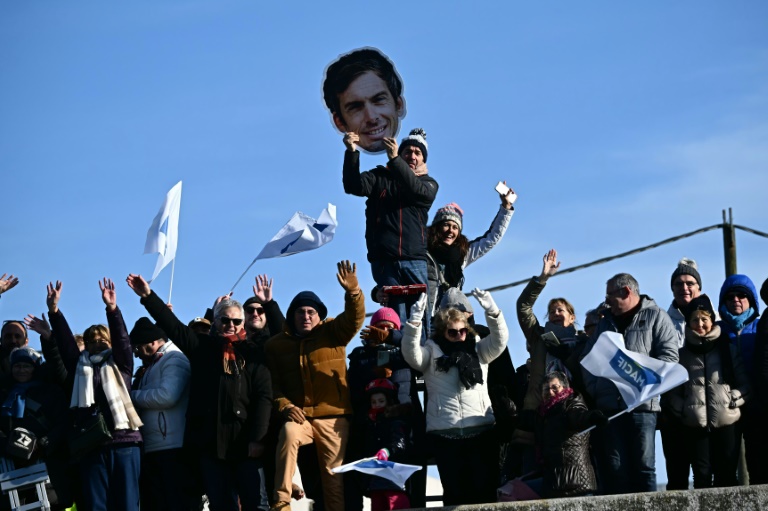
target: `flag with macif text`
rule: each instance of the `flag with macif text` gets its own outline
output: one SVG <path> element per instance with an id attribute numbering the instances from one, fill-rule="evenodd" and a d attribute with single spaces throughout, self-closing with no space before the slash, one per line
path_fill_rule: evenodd
<path id="1" fill-rule="evenodd" d="M 615 332 L 603 332 L 587 355 L 581 362 L 582 367 L 594 376 L 607 378 L 615 385 L 629 409 L 635 408 L 640 404 L 688 381 L 688 372 L 681 364 L 663 361 L 638 353 L 627 350 L 622 335 Z"/>
<path id="2" fill-rule="evenodd" d="M 159 254 L 155 268 L 150 282 L 155 279 L 165 266 L 175 259 L 178 242 L 178 230 L 182 184 L 180 180 L 166 195 L 164 202 L 149 228 L 145 244 L 144 254 Z"/>

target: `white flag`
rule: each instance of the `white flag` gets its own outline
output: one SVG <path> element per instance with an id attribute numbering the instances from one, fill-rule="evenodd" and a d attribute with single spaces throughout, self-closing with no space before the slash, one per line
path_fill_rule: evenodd
<path id="1" fill-rule="evenodd" d="M 144 250 L 144 254 L 159 253 L 155 269 L 150 281 L 154 280 L 163 268 L 175 258 L 178 240 L 178 227 L 182 186 L 180 180 L 167 194 L 165 200 L 148 231 Z"/>
<path id="2" fill-rule="evenodd" d="M 333 473 L 341 473 L 351 471 L 356 471 L 384 478 L 391 481 L 400 487 L 404 487 L 405 483 L 410 476 L 417 471 L 423 468 L 418 466 L 388 461 L 382 461 L 375 458 L 363 458 L 363 459 L 331 469 Z"/>
<path id="3" fill-rule="evenodd" d="M 335 205 L 329 203 L 327 208 L 323 210 L 317 220 L 300 212 L 296 212 L 287 223 L 265 246 L 254 260 L 287 256 L 319 248 L 332 240 L 337 226 Z"/>
<path id="4" fill-rule="evenodd" d="M 638 353 L 626 350 L 623 336 L 615 332 L 604 332 L 599 337 L 586 357 L 581 361 L 581 365 L 594 376 L 607 378 L 614 383 L 629 409 L 633 408 L 644 402 L 688 381 L 688 371 L 678 363 L 666 362 Z"/>

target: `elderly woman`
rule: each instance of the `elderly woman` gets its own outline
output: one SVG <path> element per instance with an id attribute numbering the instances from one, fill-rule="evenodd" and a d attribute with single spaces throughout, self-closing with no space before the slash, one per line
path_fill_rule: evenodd
<path id="1" fill-rule="evenodd" d="M 685 449 L 692 463 L 695 488 L 733 486 L 737 484 L 736 471 L 741 440 L 740 423 L 741 407 L 749 398 L 751 391 L 740 353 L 736 346 L 732 345 L 720 326 L 715 324 L 715 314 L 708 297 L 704 293 L 690 302 L 686 311 L 686 338 L 684 346 L 679 350 L 679 363 L 689 371 L 689 380 L 684 384 L 669 391 L 665 396 L 665 406 L 682 424 L 682 435 Z"/>
<path id="2" fill-rule="evenodd" d="M 77 465 L 81 482 L 83 503 L 77 502 L 86 510 L 139 510 L 139 480 L 142 437 L 139 428 L 142 424 L 130 400 L 131 379 L 134 367 L 132 350 L 122 314 L 116 303 L 116 294 L 113 282 L 106 278 L 98 283 L 106 310 L 108 326 L 99 324 L 88 327 L 83 334 L 85 349 L 81 352 L 66 320 L 58 306 L 63 283 L 49 284 L 47 288 L 47 302 L 52 331 L 67 374 L 74 379 L 70 404 L 76 427 L 85 427 L 101 415 L 111 438 L 103 439 L 99 445 L 91 446 L 92 442 L 79 440 L 78 452 L 74 452 L 76 443 L 71 439 L 72 456 L 80 459 Z"/>
<path id="3" fill-rule="evenodd" d="M 435 314 L 445 291 L 452 287 L 461 289 L 464 283 L 464 269 L 490 251 L 504 236 L 514 212 L 513 201 L 514 191 L 510 190 L 506 195 L 500 195 L 501 204 L 488 230 L 481 236 L 470 241 L 463 233 L 463 211 L 457 203 L 450 203 L 438 210 L 427 232 L 429 301 L 429 311 L 430 317 Z"/>
<path id="4" fill-rule="evenodd" d="M 262 349 L 247 338 L 244 328 L 244 312 L 240 302 L 224 297 L 215 307 L 212 335 L 198 333 L 179 320 L 152 290 L 144 278 L 131 273 L 126 280 L 157 324 L 189 359 L 191 369 L 190 394 L 184 443 L 199 454 L 205 489 L 212 509 L 228 511 L 245 511 L 258 510 L 260 505 L 260 480 L 259 469 L 263 466 L 261 458 L 265 448 L 261 441 L 266 436 L 271 409 L 272 390 L 269 372 L 264 362 Z"/>
<path id="5" fill-rule="evenodd" d="M 502 353 L 508 340 L 508 331 L 503 315 L 488 292 L 475 289 L 473 294 L 483 308 L 490 335 L 480 340 L 469 326 L 464 313 L 455 309 L 442 310 L 436 317 L 435 334 L 424 346 L 420 346 L 422 321 L 427 305 L 427 297 L 423 293 L 411 310 L 411 316 L 404 328 L 402 348 L 404 358 L 412 368 L 423 373 L 428 395 L 426 417 L 426 430 L 431 442 L 444 491 L 443 505 L 495 502 L 498 479 L 498 445 L 492 430 L 495 422 L 486 383 L 488 364 Z"/>

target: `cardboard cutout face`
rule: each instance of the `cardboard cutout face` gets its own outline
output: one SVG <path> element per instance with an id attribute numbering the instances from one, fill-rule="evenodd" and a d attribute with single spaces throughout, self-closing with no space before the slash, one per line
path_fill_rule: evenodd
<path id="1" fill-rule="evenodd" d="M 323 86 L 324 99 L 334 125 L 341 133 L 352 132 L 359 134 L 358 147 L 367 152 L 378 153 L 386 150 L 382 139 L 397 137 L 401 119 L 405 117 L 406 112 L 402 81 L 391 62 L 382 52 L 374 48 L 362 48 L 341 56 L 326 68 Z"/>

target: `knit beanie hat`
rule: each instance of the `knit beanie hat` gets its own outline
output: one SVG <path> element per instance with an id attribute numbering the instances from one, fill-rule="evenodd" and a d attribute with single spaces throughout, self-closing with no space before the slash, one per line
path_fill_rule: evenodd
<path id="1" fill-rule="evenodd" d="M 15 363 L 25 362 L 37 367 L 42 363 L 42 358 L 40 354 L 32 348 L 26 346 L 17 348 L 11 351 L 9 359 L 11 368 Z"/>
<path id="2" fill-rule="evenodd" d="M 394 324 L 396 329 L 399 330 L 401 327 L 401 323 L 399 315 L 392 309 L 388 307 L 383 307 L 376 311 L 373 315 L 371 319 L 370 325 L 372 326 L 381 321 L 388 321 Z"/>
<path id="3" fill-rule="evenodd" d="M 708 313 L 713 322 L 716 320 L 715 312 L 709 298 L 706 294 L 702 294 L 691 301 L 685 309 L 686 324 L 690 321 L 693 313 L 697 311 L 702 311 Z"/>
<path id="4" fill-rule="evenodd" d="M 464 312 L 473 313 L 473 309 L 466 295 L 462 291 L 455 287 L 451 287 L 443 295 L 439 308 L 441 310 L 445 310 L 451 308 Z"/>
<path id="5" fill-rule="evenodd" d="M 671 279 L 671 287 L 673 286 L 676 278 L 681 275 L 689 275 L 693 277 L 697 282 L 701 290 L 702 287 L 701 278 L 699 273 L 697 269 L 697 265 L 695 261 L 691 259 L 686 258 L 682 258 L 679 262 L 677 268 L 673 273 Z"/>
<path id="6" fill-rule="evenodd" d="M 433 221 L 433 225 L 436 225 L 442 222 L 449 221 L 454 221 L 458 226 L 460 232 L 462 231 L 463 225 L 463 215 L 464 213 L 461 207 L 457 203 L 452 202 L 439 209 L 436 213 Z"/>
<path id="7" fill-rule="evenodd" d="M 402 155 L 402 153 L 407 146 L 415 146 L 420 148 L 424 158 L 424 163 L 427 163 L 428 147 L 426 137 L 426 132 L 420 128 L 414 128 L 407 137 L 403 138 L 398 149 L 398 155 Z"/>
<path id="8" fill-rule="evenodd" d="M 141 317 L 136 322 L 129 335 L 130 339 L 130 344 L 133 346 L 137 346 L 150 343 L 160 339 L 167 340 L 168 338 L 164 331 L 156 325 L 147 317 Z"/>
<path id="9" fill-rule="evenodd" d="M 298 307 L 311 307 L 315 309 L 320 316 L 321 321 L 325 319 L 327 315 L 327 309 L 323 302 L 319 298 L 316 294 L 310 291 L 302 291 L 296 295 L 290 304 L 286 316 L 291 319 L 293 314 Z"/>
<path id="10" fill-rule="evenodd" d="M 244 308 L 254 303 L 261 305 L 261 303 L 260 299 L 254 296 L 252 296 L 247 299 L 243 304 L 243 308 Z"/>

